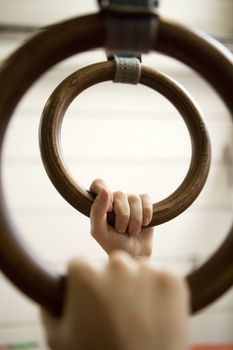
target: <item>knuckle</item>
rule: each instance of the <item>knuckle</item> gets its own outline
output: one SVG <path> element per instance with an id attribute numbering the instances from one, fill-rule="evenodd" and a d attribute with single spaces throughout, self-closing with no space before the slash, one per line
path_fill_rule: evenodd
<path id="1" fill-rule="evenodd" d="M 103 179 L 99 178 L 97 178 L 91 183 L 90 190 L 90 191 L 96 194 L 97 194 L 100 189 L 104 187 L 106 187 L 106 185 Z"/>
<path id="2" fill-rule="evenodd" d="M 126 198 L 126 194 L 124 192 L 120 191 L 115 191 L 114 194 L 114 199 L 117 200 L 124 200 Z"/>
<path id="3" fill-rule="evenodd" d="M 115 213 L 117 217 L 118 220 L 123 221 L 129 221 L 130 214 L 129 211 L 128 212 L 126 208 L 116 208 Z"/>
<path id="4" fill-rule="evenodd" d="M 93 284 L 98 282 L 99 276 L 96 269 L 96 266 L 92 263 L 91 262 L 81 258 L 76 258 L 72 260 L 71 261 L 68 266 L 68 274 L 69 284 L 68 288 L 73 291 L 80 286 L 80 282 L 86 288 L 88 288 L 88 286 L 92 286 Z"/>
<path id="5" fill-rule="evenodd" d="M 152 247 L 153 246 L 149 245 L 145 247 L 143 252 L 143 256 L 147 257 L 151 256 L 152 252 Z"/>
<path id="6" fill-rule="evenodd" d="M 111 267 L 122 270 L 125 270 L 126 268 L 126 264 L 125 260 L 127 259 L 128 255 L 126 252 L 120 251 L 114 251 L 114 252 L 110 254 L 109 264 L 110 266 Z"/>
<path id="7" fill-rule="evenodd" d="M 144 200 L 150 201 L 150 196 L 148 194 L 144 193 L 140 194 L 141 199 Z"/>
<path id="8" fill-rule="evenodd" d="M 75 276 L 81 269 L 86 268 L 90 268 L 90 266 L 91 266 L 89 262 L 83 259 L 79 258 L 73 258 L 69 263 L 68 269 L 68 273 L 69 275 L 73 275 Z"/>
<path id="9" fill-rule="evenodd" d="M 94 185 L 99 187 L 100 185 L 104 185 L 105 184 L 103 179 L 101 178 L 96 178 L 93 182 Z"/>
<path id="10" fill-rule="evenodd" d="M 129 202 L 133 203 L 137 203 L 140 199 L 138 195 L 134 194 L 129 194 L 128 197 Z"/>
<path id="11" fill-rule="evenodd" d="M 142 223 L 141 219 L 139 217 L 135 217 L 131 219 L 130 225 L 136 227 L 134 226 L 138 227 L 141 227 Z"/>
<path id="12" fill-rule="evenodd" d="M 114 202 L 113 207 L 114 205 L 114 210 L 115 214 L 119 216 L 123 219 L 128 219 L 130 214 L 129 206 L 128 206 L 126 194 L 122 192 L 118 191 L 114 193 Z"/>
<path id="13" fill-rule="evenodd" d="M 183 284 L 184 284 L 181 277 L 177 276 L 176 274 L 172 272 L 167 270 L 164 270 L 160 272 L 158 276 L 158 281 L 161 287 L 162 288 L 166 289 L 168 291 L 179 290 L 183 288 Z"/>
<path id="14" fill-rule="evenodd" d="M 149 195 L 147 194 L 140 194 L 140 199 L 141 197 L 142 204 L 144 207 L 148 207 L 151 211 L 153 207 L 153 205 L 152 201 Z"/>
<path id="15" fill-rule="evenodd" d="M 130 216 L 129 213 L 130 212 L 122 211 L 120 215 L 121 220 L 124 221 L 128 221 Z"/>

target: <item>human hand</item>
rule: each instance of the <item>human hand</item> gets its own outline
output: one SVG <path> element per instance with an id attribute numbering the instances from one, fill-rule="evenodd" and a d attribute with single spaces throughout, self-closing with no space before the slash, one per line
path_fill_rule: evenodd
<path id="1" fill-rule="evenodd" d="M 148 225 L 151 221 L 153 212 L 152 203 L 150 198 L 147 194 L 137 195 L 126 195 L 125 193 L 117 191 L 112 193 L 108 188 L 102 179 L 97 179 L 90 185 L 90 191 L 97 195 L 92 206 L 90 215 L 91 229 L 91 234 L 101 246 L 108 254 L 116 250 L 123 250 L 135 257 L 144 256 L 149 256 L 152 254 L 153 228 L 142 227 Z M 107 222 L 107 212 L 109 212 L 114 210 L 115 216 L 115 227 L 111 227 Z"/>
<path id="2" fill-rule="evenodd" d="M 142 260 L 134 260 L 125 252 L 116 252 L 110 257 L 109 262 L 100 270 L 84 261 L 77 260 L 70 263 L 68 271 L 66 290 L 63 313 L 60 318 L 55 318 L 45 311 L 42 312 L 42 318 L 48 343 L 52 350 L 110 350 L 187 350 L 187 331 L 189 298 L 187 288 L 184 280 L 168 272 L 155 270 Z"/>

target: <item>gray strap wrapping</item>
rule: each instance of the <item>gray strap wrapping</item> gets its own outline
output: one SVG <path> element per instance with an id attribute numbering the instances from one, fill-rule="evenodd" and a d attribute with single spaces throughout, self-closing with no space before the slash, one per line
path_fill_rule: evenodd
<path id="1" fill-rule="evenodd" d="M 155 10 L 158 6 L 158 0 L 99 0 L 99 4 L 102 10 L 105 11 L 106 27 L 106 53 L 108 57 L 113 56 L 116 64 L 116 70 L 114 82 L 117 82 L 133 84 L 139 84 L 141 73 L 141 64 L 139 60 L 136 56 L 140 57 L 142 53 L 147 53 L 153 48 L 158 26 L 158 17 Z"/>
<path id="2" fill-rule="evenodd" d="M 115 75 L 114 82 L 119 83 L 138 84 L 140 80 L 141 74 L 141 63 L 138 58 L 134 57 L 124 57 L 114 56 L 114 58 L 116 66 L 116 70 Z"/>

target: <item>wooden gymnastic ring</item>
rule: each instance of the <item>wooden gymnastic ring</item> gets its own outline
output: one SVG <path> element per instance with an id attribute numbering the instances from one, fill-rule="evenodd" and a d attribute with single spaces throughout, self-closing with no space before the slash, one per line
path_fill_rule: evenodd
<path id="1" fill-rule="evenodd" d="M 18 102 L 24 94 L 38 77 L 51 67 L 60 61 L 74 54 L 96 48 L 103 47 L 105 42 L 105 24 L 104 15 L 100 13 L 72 19 L 53 26 L 39 33 L 33 37 L 6 60 L 0 69 L 0 146 L 2 151 L 3 142 L 9 121 Z M 35 301 L 54 313 L 61 312 L 64 298 L 65 278 L 42 263 L 29 248 L 19 235 L 5 203 L 5 199 L 1 180 L 0 182 L 0 268 L 11 281 L 27 295 Z M 158 29 L 158 33 L 153 49 L 181 61 L 197 71 L 215 88 L 233 115 L 233 101 L 232 97 L 233 77 L 233 61 L 231 53 L 216 41 L 203 34 L 191 30 L 181 25 L 161 18 Z M 193 313 L 208 305 L 229 289 L 233 283 L 233 224 L 228 235 L 220 247 L 209 258 L 204 264 L 189 274 L 186 278 L 191 291 L 191 309 Z"/>
<path id="2" fill-rule="evenodd" d="M 101 63 L 93 64 L 74 73 L 62 81 L 49 98 L 42 114 L 39 136 L 42 159 L 46 170 L 52 182 L 60 194 L 75 208 L 86 216 L 90 215 L 91 206 L 93 202 L 93 196 L 86 190 L 73 180 L 68 171 L 62 156 L 61 143 L 61 130 L 63 118 L 71 102 L 83 91 L 93 85 L 114 79 L 115 73 L 115 61 L 107 61 Z M 188 128 L 190 134 L 192 147 L 192 156 L 188 172 L 184 180 L 175 192 L 165 199 L 153 205 L 153 217 L 149 226 L 161 224 L 174 218 L 188 208 L 200 193 L 206 181 L 209 171 L 211 155 L 210 144 L 208 134 L 199 111 L 190 97 L 183 88 L 174 81 L 163 74 L 142 65 L 140 83 L 160 93 L 170 101 L 180 112 Z M 114 214 L 109 212 L 108 222 L 114 225 Z"/>

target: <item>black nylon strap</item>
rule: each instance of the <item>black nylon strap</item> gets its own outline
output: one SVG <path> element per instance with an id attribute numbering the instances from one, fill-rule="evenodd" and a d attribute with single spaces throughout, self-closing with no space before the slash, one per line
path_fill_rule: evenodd
<path id="1" fill-rule="evenodd" d="M 110 54 L 139 56 L 143 53 L 147 53 L 152 49 L 156 36 L 158 25 L 158 16 L 156 10 L 158 6 L 158 0 L 99 0 L 100 7 L 106 16 L 106 48 L 107 54 Z"/>

